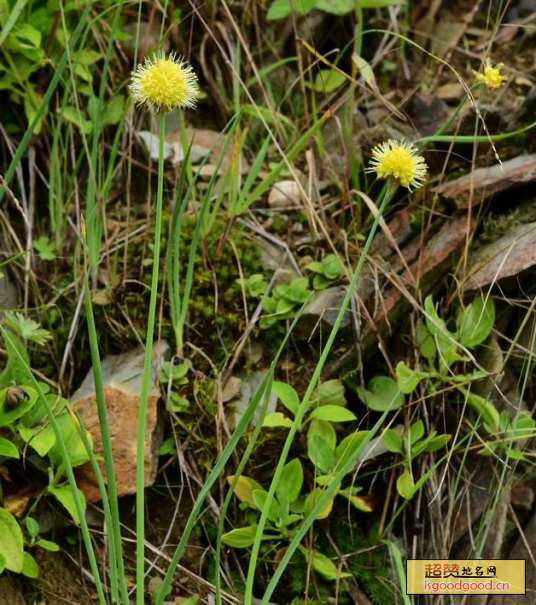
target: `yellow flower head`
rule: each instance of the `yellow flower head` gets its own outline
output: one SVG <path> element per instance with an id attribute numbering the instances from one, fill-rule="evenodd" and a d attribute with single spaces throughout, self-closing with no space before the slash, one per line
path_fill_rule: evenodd
<path id="1" fill-rule="evenodd" d="M 372 158 L 367 172 L 375 172 L 380 179 L 393 179 L 397 184 L 408 188 L 408 189 L 421 187 L 425 181 L 428 168 L 423 157 L 418 154 L 418 150 L 416 146 L 404 140 L 400 141 L 391 139 L 378 145 L 372 150 Z"/>
<path id="2" fill-rule="evenodd" d="M 129 90 L 136 104 L 144 106 L 149 109 L 154 109 L 158 112 L 168 112 L 185 107 L 194 108 L 198 90 L 197 77 L 191 66 L 187 65 L 181 58 L 172 53 L 167 58 L 163 53 L 147 59 L 133 72 Z"/>
<path id="3" fill-rule="evenodd" d="M 503 75 L 500 72 L 504 64 L 500 63 L 493 67 L 488 57 L 484 66 L 484 74 L 473 71 L 477 82 L 485 84 L 486 87 L 491 90 L 495 90 L 499 89 L 507 78 Z"/>

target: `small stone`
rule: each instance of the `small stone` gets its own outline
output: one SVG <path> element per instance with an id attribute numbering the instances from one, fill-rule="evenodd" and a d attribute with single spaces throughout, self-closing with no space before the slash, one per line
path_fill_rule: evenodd
<path id="1" fill-rule="evenodd" d="M 313 332 L 317 332 L 319 329 L 326 330 L 331 330 L 335 322 L 343 301 L 346 294 L 347 288 L 343 286 L 334 286 L 320 291 L 316 293 L 314 298 L 305 308 L 302 316 L 299 321 L 298 328 L 299 334 L 305 338 L 309 338 Z M 351 326 L 352 312 L 349 308 L 344 314 L 340 328 L 341 331 Z"/>
<path id="2" fill-rule="evenodd" d="M 269 206 L 273 208 L 287 208 L 299 205 L 300 201 L 300 186 L 293 180 L 284 180 L 276 183 L 272 188 L 269 194 L 268 201 Z"/>
<path id="3" fill-rule="evenodd" d="M 241 389 L 242 384 L 242 380 L 236 376 L 230 376 L 225 385 L 222 392 L 222 399 L 223 403 L 230 401 L 236 397 L 239 393 Z"/>
<path id="4" fill-rule="evenodd" d="M 245 372 L 240 376 L 241 382 L 241 387 L 236 399 L 229 404 L 228 408 L 233 412 L 229 419 L 231 427 L 234 429 L 239 423 L 256 393 L 266 376 L 267 369 L 250 372 Z M 277 396 L 272 391 L 268 398 L 266 412 L 267 414 L 275 411 L 277 403 Z M 254 413 L 252 421 L 255 424 L 259 422 L 262 408 L 260 403 Z"/>
<path id="5" fill-rule="evenodd" d="M 102 360 L 103 386 L 114 460 L 118 496 L 136 493 L 136 457 L 138 416 L 144 359 L 144 350 L 140 347 L 130 352 L 115 356 L 109 356 Z M 162 440 L 162 428 L 157 417 L 157 404 L 161 394 L 156 384 L 158 366 L 162 361 L 168 349 L 168 344 L 163 341 L 155 343 L 154 349 L 152 385 L 149 392 L 146 429 L 145 434 L 145 485 L 150 486 L 154 482 L 158 463 L 158 449 Z M 92 435 L 95 453 L 103 457 L 103 453 L 94 383 L 93 370 L 90 370 L 79 389 L 74 393 L 71 399 L 81 418 L 83 425 Z M 77 469 L 77 483 L 88 501 L 95 502 L 101 498 L 97 483 L 90 462 Z M 100 461 L 100 466 L 105 478 L 104 462 Z"/>

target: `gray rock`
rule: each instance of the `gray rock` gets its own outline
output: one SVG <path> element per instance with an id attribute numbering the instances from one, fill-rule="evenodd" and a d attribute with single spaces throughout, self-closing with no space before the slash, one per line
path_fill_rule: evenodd
<path id="1" fill-rule="evenodd" d="M 240 388 L 237 394 L 237 398 L 228 405 L 233 412 L 230 423 L 233 429 L 239 423 L 252 399 L 255 395 L 257 390 L 266 376 L 268 370 L 264 369 L 248 373 L 242 373 L 239 375 L 240 381 Z M 275 393 L 271 392 L 268 400 L 266 414 L 276 411 L 277 397 Z M 262 405 L 259 404 L 254 414 L 252 422 L 257 424 L 260 419 Z"/>
<path id="2" fill-rule="evenodd" d="M 305 338 L 309 338 L 313 332 L 330 330 L 334 325 L 347 290 L 346 286 L 334 286 L 320 291 L 316 293 L 313 300 L 307 305 L 301 318 L 298 324 L 298 334 Z M 352 314 L 350 308 L 344 314 L 340 328 L 341 330 L 345 330 L 351 326 L 352 318 Z"/>

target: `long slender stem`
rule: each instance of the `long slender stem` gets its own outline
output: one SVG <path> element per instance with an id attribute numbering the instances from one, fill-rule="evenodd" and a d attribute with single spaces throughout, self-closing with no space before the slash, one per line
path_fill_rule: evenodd
<path id="1" fill-rule="evenodd" d="M 86 242 L 84 237 L 84 276 L 85 304 L 93 371 L 99 421 L 107 480 L 111 519 L 106 519 L 109 534 L 110 552 L 110 574 L 112 586 L 112 596 L 117 590 L 117 583 L 121 590 L 121 598 L 123 605 L 128 605 L 129 603 L 122 552 L 122 546 L 118 500 L 111 439 L 106 408 L 101 365 L 98 344 L 98 339 L 91 298 L 88 273 L 88 258 Z M 119 572 L 118 582 L 113 583 Z"/>
<path id="2" fill-rule="evenodd" d="M 145 482 L 145 442 L 146 422 L 148 399 L 151 382 L 151 375 L 153 344 L 158 289 L 163 199 L 164 163 L 165 113 L 160 113 L 159 118 L 159 154 L 158 179 L 153 256 L 153 267 L 145 352 L 138 418 L 137 452 L 136 493 L 136 575 L 136 605 L 144 605 L 144 567 L 145 533 L 144 529 L 145 517 L 145 494 L 144 490 Z"/>
<path id="3" fill-rule="evenodd" d="M 322 370 L 326 362 L 355 289 L 368 252 L 386 206 L 396 190 L 394 184 L 390 183 L 386 189 L 377 214 L 362 251 L 335 322 L 312 377 L 289 432 L 281 453 L 278 462 L 266 499 L 265 505 L 258 524 L 252 549 L 246 582 L 244 605 L 251 605 L 253 598 L 253 585 L 260 546 L 270 507 L 272 501 L 297 430 L 301 425 L 304 417 L 310 406 L 310 399 L 321 375 Z"/>

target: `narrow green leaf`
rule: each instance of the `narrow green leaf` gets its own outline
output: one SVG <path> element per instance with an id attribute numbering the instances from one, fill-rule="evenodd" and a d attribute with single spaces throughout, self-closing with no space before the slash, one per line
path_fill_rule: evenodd
<path id="1" fill-rule="evenodd" d="M 10 512 L 3 508 L 0 508 L 0 554 L 3 558 L 5 568 L 16 573 L 21 573 L 23 566 L 23 555 L 24 551 L 22 531 L 16 519 Z"/>
<path id="2" fill-rule="evenodd" d="M 355 414 L 346 408 L 336 405 L 324 405 L 314 409 L 310 414 L 310 418 L 325 420 L 331 422 L 346 422 L 356 420 Z"/>

